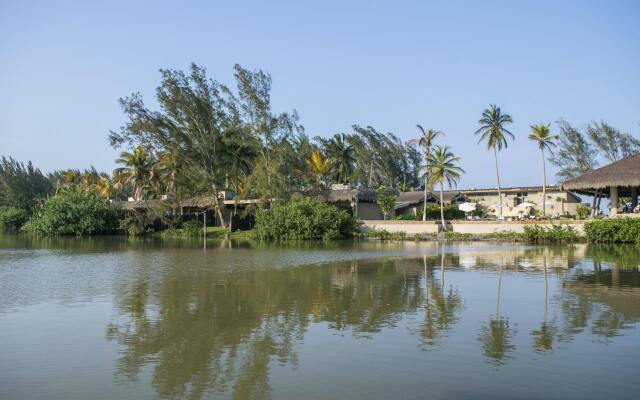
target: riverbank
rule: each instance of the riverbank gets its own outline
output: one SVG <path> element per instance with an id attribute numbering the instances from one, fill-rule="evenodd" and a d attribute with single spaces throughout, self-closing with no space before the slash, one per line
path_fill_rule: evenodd
<path id="1" fill-rule="evenodd" d="M 576 231 L 580 235 L 584 234 L 584 226 L 591 221 L 581 220 L 545 220 L 539 221 L 535 220 L 529 221 L 471 221 L 447 221 L 446 231 L 462 234 L 468 234 L 473 236 L 482 235 L 492 235 L 498 233 L 525 233 L 525 227 L 534 227 L 546 229 L 551 229 L 554 227 L 570 227 Z M 440 221 L 426 221 L 382 220 L 359 220 L 359 230 L 362 232 L 367 232 L 371 230 L 384 230 L 392 233 L 397 232 L 404 232 L 408 235 L 421 234 L 436 234 L 442 231 Z"/>

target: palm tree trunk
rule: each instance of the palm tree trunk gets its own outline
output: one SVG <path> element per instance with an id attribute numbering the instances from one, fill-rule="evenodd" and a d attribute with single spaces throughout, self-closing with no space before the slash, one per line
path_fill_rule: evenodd
<path id="1" fill-rule="evenodd" d="M 496 313 L 496 319 L 499 319 L 500 313 L 500 309 L 501 289 L 501 283 L 503 267 L 502 264 L 502 260 L 501 260 L 499 268 L 498 282 L 497 287 L 497 292 Z"/>
<path id="2" fill-rule="evenodd" d="M 428 147 L 425 151 L 425 173 L 424 194 L 423 212 L 423 216 L 422 220 L 426 222 L 426 216 L 427 204 L 426 206 L 427 199 L 428 181 L 429 176 L 428 159 L 429 150 Z"/>
<path id="3" fill-rule="evenodd" d="M 498 203 L 500 212 L 500 216 L 502 219 L 503 213 L 502 200 L 501 191 L 498 162 L 497 157 L 497 150 L 495 146 L 493 146 L 496 171 L 497 184 L 499 199 Z"/>
<path id="4" fill-rule="evenodd" d="M 214 199 L 214 204 L 215 210 L 220 220 L 221 227 L 225 228 L 227 227 L 226 222 L 222 213 L 219 200 L 218 199 L 218 194 L 217 185 L 213 184 L 212 186 Z"/>
<path id="5" fill-rule="evenodd" d="M 440 210 L 441 216 L 442 230 L 445 231 L 446 231 L 446 226 L 444 217 L 444 213 L 443 194 L 443 182 L 441 182 L 440 195 Z"/>
<path id="6" fill-rule="evenodd" d="M 543 186 L 543 188 L 542 192 L 543 194 L 542 211 L 542 218 L 546 217 L 546 170 L 544 154 L 544 149 L 541 149 L 542 163 Z"/>

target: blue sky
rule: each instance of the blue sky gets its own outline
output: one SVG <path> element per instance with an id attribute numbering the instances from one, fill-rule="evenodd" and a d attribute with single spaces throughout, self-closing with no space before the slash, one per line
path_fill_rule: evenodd
<path id="1" fill-rule="evenodd" d="M 297 109 L 310 136 L 348 132 L 352 124 L 370 125 L 408 139 L 416 136 L 415 123 L 447 132 L 444 140 L 461 158 L 465 173 L 459 187 L 496 186 L 492 157 L 485 148 L 477 145 L 473 134 L 482 110 L 494 102 L 513 116 L 516 139 L 500 156 L 503 185 L 532 185 L 540 183 L 539 153 L 527 139 L 530 123 L 553 122 L 562 117 L 579 127 L 600 119 L 640 137 L 640 5 L 639 1 L 467 1 L 417 2 L 328 1 L 316 2 L 118 1 L 98 2 L 78 1 L 0 1 L 0 154 L 31 161 L 44 170 L 93 166 L 110 172 L 117 152 L 108 146 L 107 133 L 125 122 L 116 99 L 138 90 L 151 105 L 161 68 L 187 68 L 192 61 L 205 66 L 212 78 L 231 84 L 233 63 L 266 70 L 274 77 L 272 99 L 275 112 Z M 550 181 L 556 181 L 551 167 Z"/>

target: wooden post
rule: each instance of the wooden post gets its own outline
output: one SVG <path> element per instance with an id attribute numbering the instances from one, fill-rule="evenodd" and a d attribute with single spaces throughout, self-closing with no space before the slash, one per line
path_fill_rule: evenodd
<path id="1" fill-rule="evenodd" d="M 617 214 L 618 210 L 618 188 L 617 186 L 614 186 L 610 187 L 610 215 L 613 216 Z"/>
<path id="2" fill-rule="evenodd" d="M 206 212 L 206 210 L 204 210 L 203 215 L 203 235 L 206 240 L 207 229 Z"/>

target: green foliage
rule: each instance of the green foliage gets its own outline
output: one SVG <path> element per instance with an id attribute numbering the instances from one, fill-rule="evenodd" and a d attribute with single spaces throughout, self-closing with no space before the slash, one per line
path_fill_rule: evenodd
<path id="1" fill-rule="evenodd" d="M 86 191 L 76 187 L 70 187 L 60 191 L 54 196 L 47 199 L 42 207 L 32 218 L 29 225 L 29 230 L 39 234 L 52 235 L 87 235 L 112 232 L 116 226 L 117 212 L 94 191 Z"/>
<path id="2" fill-rule="evenodd" d="M 524 228 L 524 236 L 527 241 L 532 242 L 544 242 L 565 243 L 578 241 L 581 238 L 577 231 L 571 226 L 555 225 L 549 228 L 538 225 L 526 225 Z"/>
<path id="3" fill-rule="evenodd" d="M 593 221 L 586 223 L 584 227 L 587 239 L 591 242 L 616 243 L 636 243 L 640 244 L 640 219 L 630 218 L 618 218 L 614 219 L 605 219 Z"/>
<path id="4" fill-rule="evenodd" d="M 182 226 L 182 234 L 185 236 L 191 237 L 195 237 L 202 236 L 203 234 L 203 226 L 199 221 L 195 220 L 185 222 Z"/>
<path id="5" fill-rule="evenodd" d="M 42 174 L 40 170 L 34 167 L 30 161 L 26 164 L 17 161 L 12 158 L 1 157 L 0 162 L 0 206 L 11 206 L 24 209 L 30 214 L 33 210 L 48 194 L 52 193 L 53 189 L 52 185 L 49 179 Z"/>
<path id="6" fill-rule="evenodd" d="M 384 229 L 372 229 L 366 232 L 366 236 L 370 238 L 382 240 L 407 240 L 407 232 L 403 231 L 390 232 Z M 413 240 L 420 240 L 416 239 L 416 235 L 410 238 Z"/>
<path id="7" fill-rule="evenodd" d="M 416 216 L 409 214 L 398 214 L 400 215 L 396 215 L 394 219 L 396 220 L 409 221 L 419 220 L 422 218 L 418 219 Z"/>
<path id="8" fill-rule="evenodd" d="M 0 206 L 0 231 L 13 232 L 18 232 L 23 225 L 27 222 L 28 218 L 28 214 L 25 210 L 16 207 L 6 206 Z"/>
<path id="9" fill-rule="evenodd" d="M 459 210 L 457 205 L 453 204 L 446 204 L 444 207 L 444 216 L 445 220 L 459 220 L 465 218 L 465 213 Z M 439 205 L 435 204 L 429 204 L 426 208 L 426 220 L 440 220 L 440 209 Z M 419 208 L 417 211 L 416 220 L 422 220 L 423 208 Z"/>
<path id="10" fill-rule="evenodd" d="M 462 233 L 450 231 L 445 231 L 444 234 L 444 238 L 447 240 L 454 240 L 465 241 L 473 239 L 473 235 L 469 233 Z"/>
<path id="11" fill-rule="evenodd" d="M 382 186 L 378 188 L 377 195 L 377 203 L 381 210 L 385 218 L 392 212 L 395 206 L 396 202 L 396 196 L 395 196 L 387 191 L 386 187 Z"/>
<path id="12" fill-rule="evenodd" d="M 316 239 L 329 240 L 349 237 L 353 235 L 356 225 L 355 219 L 345 211 L 323 201 L 306 197 L 294 199 L 287 202 L 272 204 L 269 209 L 257 209 L 253 237 L 262 240 L 312 240 Z"/>
<path id="13" fill-rule="evenodd" d="M 577 216 L 580 219 L 587 219 L 589 216 L 591 212 L 591 209 L 588 207 L 584 205 L 579 205 L 576 210 Z"/>

